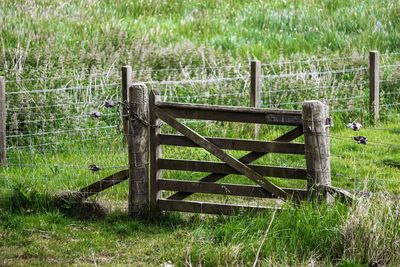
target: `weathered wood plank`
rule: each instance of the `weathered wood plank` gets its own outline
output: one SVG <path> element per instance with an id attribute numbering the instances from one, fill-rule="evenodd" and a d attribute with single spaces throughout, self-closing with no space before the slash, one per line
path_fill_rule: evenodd
<path id="1" fill-rule="evenodd" d="M 157 117 L 155 111 L 156 107 L 155 103 L 160 100 L 160 96 L 155 92 L 151 91 L 149 99 L 149 113 L 150 135 L 150 178 L 149 182 L 150 188 L 150 208 L 153 212 L 158 210 L 157 201 L 161 196 L 161 192 L 157 188 L 157 180 L 160 178 L 161 172 L 160 168 L 158 166 L 158 160 L 162 155 L 162 147 L 159 143 L 158 139 L 158 135 L 161 134 L 161 128 L 156 125 L 160 125 L 160 121 Z"/>
<path id="2" fill-rule="evenodd" d="M 273 207 L 269 208 L 265 207 L 257 206 L 237 205 L 219 204 L 203 202 L 185 201 L 180 201 L 165 199 L 161 199 L 163 200 L 158 200 L 158 204 L 161 210 L 172 211 L 186 212 L 197 213 L 214 214 L 225 215 L 234 215 L 240 214 L 244 212 L 260 212 L 272 209 Z"/>
<path id="3" fill-rule="evenodd" d="M 244 185 L 230 184 L 221 184 L 209 182 L 185 181 L 169 179 L 158 179 L 158 189 L 160 190 L 177 191 L 195 193 L 200 193 L 217 194 L 239 196 L 251 197 L 264 198 L 273 198 L 273 194 L 269 193 L 259 186 Z M 296 199 L 301 200 L 306 199 L 307 195 L 307 190 L 302 189 L 281 188 L 291 196 Z"/>
<path id="4" fill-rule="evenodd" d="M 269 192 L 273 193 L 275 196 L 284 198 L 288 197 L 286 193 L 278 187 L 266 179 L 261 175 L 235 158 L 226 153 L 221 149 L 217 146 L 210 142 L 200 135 L 191 129 L 179 122 L 164 110 L 160 110 L 159 108 L 155 108 L 156 114 L 158 117 L 183 134 L 192 141 L 196 143 L 207 151 L 239 172 L 255 182 Z"/>
<path id="5" fill-rule="evenodd" d="M 275 139 L 274 141 L 283 142 L 290 142 L 294 140 L 300 136 L 303 135 L 303 127 L 301 126 L 302 127 L 297 127 Z M 239 158 L 240 161 L 246 164 L 248 164 L 260 158 L 269 153 L 251 152 Z M 207 182 L 216 182 L 221 179 L 227 176 L 227 174 L 222 174 L 212 173 L 200 179 L 200 181 Z M 186 192 L 178 192 L 168 197 L 168 199 L 177 200 L 181 200 L 186 198 L 192 195 L 194 193 Z"/>
<path id="6" fill-rule="evenodd" d="M 333 196 L 336 197 L 340 198 L 349 203 L 351 203 L 356 199 L 354 195 L 347 191 L 343 189 L 334 187 L 332 186 L 324 185 L 320 185 L 321 189 L 320 190 L 324 191 L 324 190 Z"/>
<path id="7" fill-rule="evenodd" d="M 136 84 L 129 87 L 128 92 L 129 113 L 128 130 L 127 138 L 128 146 L 129 170 L 130 181 L 129 182 L 128 211 L 130 215 L 139 216 L 143 214 L 149 210 L 149 182 L 148 173 L 149 169 L 148 154 L 149 139 L 148 120 L 148 110 L 149 100 L 146 86 L 143 84 Z"/>
<path id="8" fill-rule="evenodd" d="M 87 198 L 117 184 L 121 183 L 123 181 L 128 179 L 129 175 L 129 170 L 122 170 L 105 178 L 90 185 L 79 190 L 79 191 L 82 195 L 80 196 L 83 198 Z"/>
<path id="9" fill-rule="evenodd" d="M 225 138 L 216 138 L 204 137 L 209 141 L 223 149 L 234 150 L 252 151 L 256 152 L 271 153 L 296 154 L 304 154 L 305 152 L 304 144 L 295 143 L 279 142 L 274 141 L 270 142 L 263 141 L 245 140 Z M 189 139 L 182 135 L 164 134 L 159 134 L 159 143 L 163 145 L 181 146 L 190 147 L 200 147 L 195 143 Z"/>
<path id="10" fill-rule="evenodd" d="M 179 103 L 160 102 L 156 103 L 157 107 L 175 118 L 224 121 L 239 122 L 251 123 L 285 125 L 302 126 L 302 122 L 301 111 L 291 110 L 269 109 L 242 107 L 216 106 L 209 105 L 187 104 Z"/>
<path id="11" fill-rule="evenodd" d="M 164 159 L 158 159 L 158 168 L 168 170 L 178 170 L 187 171 L 204 172 L 208 172 L 222 174 L 241 174 L 241 172 L 233 168 L 225 163 L 216 162 L 200 161 L 184 160 Z M 276 167 L 266 166 L 260 165 L 256 165 L 246 164 L 246 166 L 263 176 L 283 178 L 292 179 L 307 179 L 307 170 L 298 168 Z"/>

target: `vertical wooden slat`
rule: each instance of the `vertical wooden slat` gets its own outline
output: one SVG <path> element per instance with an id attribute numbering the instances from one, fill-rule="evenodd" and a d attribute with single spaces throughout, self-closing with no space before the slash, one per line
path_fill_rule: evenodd
<path id="1" fill-rule="evenodd" d="M 160 129 L 161 122 L 156 115 L 156 102 L 160 101 L 160 97 L 158 93 L 151 91 L 149 101 L 150 114 L 149 118 L 150 128 L 150 210 L 154 211 L 158 211 L 157 200 L 161 198 L 161 193 L 158 189 L 157 181 L 161 176 L 161 172 L 157 165 L 157 161 L 162 155 L 162 148 L 158 141 L 158 136 L 161 132 L 161 127 Z"/>
<path id="2" fill-rule="evenodd" d="M 253 107 L 259 108 L 261 105 L 261 62 L 257 60 L 253 60 L 252 62 L 251 60 L 250 81 L 250 106 Z M 255 138 L 258 138 L 260 129 L 260 125 L 256 124 L 254 127 Z"/>
<path id="3" fill-rule="evenodd" d="M 7 151 L 6 144 L 6 111 L 5 90 L 5 78 L 0 76 L 0 166 L 4 166 L 6 163 L 6 149 Z"/>
<path id="4" fill-rule="evenodd" d="M 377 51 L 370 51 L 369 55 L 370 71 L 369 79 L 370 81 L 369 104 L 371 121 L 373 123 L 374 123 L 378 122 L 379 118 L 379 71 L 380 73 L 379 66 L 379 52 Z"/>
<path id="5" fill-rule="evenodd" d="M 149 154 L 148 147 L 149 143 L 148 136 L 148 120 L 148 106 L 149 102 L 147 88 L 142 84 L 129 86 L 128 93 L 128 98 L 129 108 L 128 112 L 129 116 L 127 137 L 129 158 L 129 189 L 128 208 L 129 214 L 137 216 L 149 211 L 149 187 L 148 164 Z"/>
<path id="6" fill-rule="evenodd" d="M 123 66 L 122 69 L 122 103 L 123 103 L 121 115 L 122 113 L 122 115 L 124 134 L 127 134 L 128 130 L 127 123 L 127 110 L 125 106 L 126 103 L 127 105 L 128 90 L 130 86 L 132 83 L 132 70 L 131 66 Z"/>
<path id="7" fill-rule="evenodd" d="M 250 106 L 253 107 L 259 108 L 260 107 L 260 103 L 261 83 L 261 62 L 257 60 L 253 60 L 252 62 L 251 60 L 251 69 L 250 76 L 251 74 L 250 84 Z"/>
<path id="8" fill-rule="evenodd" d="M 327 193 L 321 188 L 331 185 L 330 158 L 330 150 L 329 127 L 327 124 L 329 116 L 329 107 L 320 101 L 307 101 L 303 103 L 303 115 L 305 144 L 305 155 L 307 168 L 308 180 L 307 189 L 310 196 L 317 196 L 322 199 L 327 199 L 328 197 Z"/>

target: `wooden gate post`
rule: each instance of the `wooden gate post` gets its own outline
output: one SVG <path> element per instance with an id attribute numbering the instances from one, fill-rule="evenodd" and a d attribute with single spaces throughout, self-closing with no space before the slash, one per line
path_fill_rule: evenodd
<path id="1" fill-rule="evenodd" d="M 148 105 L 149 105 L 147 89 L 143 84 L 131 85 L 128 91 L 129 115 L 127 139 L 128 143 L 129 163 L 129 192 L 128 209 L 130 215 L 140 216 L 141 215 L 149 210 L 149 166 L 148 162 L 149 158 L 149 149 L 148 130 L 149 126 Z"/>
<path id="2" fill-rule="evenodd" d="M 369 65 L 370 70 L 369 77 L 370 86 L 369 97 L 370 121 L 373 123 L 377 123 L 379 119 L 379 101 L 380 103 L 379 94 L 379 75 L 380 71 L 379 64 L 379 52 L 377 51 L 370 51 L 369 56 L 369 61 L 370 67 Z"/>
<path id="3" fill-rule="evenodd" d="M 250 79 L 250 106 L 253 107 L 260 108 L 261 102 L 261 71 L 261 62 L 257 60 L 253 60 L 252 62 L 251 60 Z M 254 127 L 255 134 L 255 138 L 258 138 L 259 134 L 260 125 L 256 124 Z"/>
<path id="4" fill-rule="evenodd" d="M 7 151 L 6 142 L 6 111 L 5 90 L 5 78 L 0 76 L 0 166 L 4 166 L 6 163 L 6 149 Z"/>
<path id="5" fill-rule="evenodd" d="M 159 169 L 158 162 L 162 155 L 162 147 L 160 143 L 159 145 L 158 135 L 161 134 L 161 119 L 157 118 L 156 111 L 156 102 L 161 101 L 160 95 L 155 91 L 151 91 L 150 94 L 150 141 L 150 164 L 151 168 L 150 173 L 150 211 L 156 212 L 159 210 L 158 205 L 158 201 L 161 197 L 161 191 L 158 190 L 158 181 L 161 177 L 161 170 Z"/>
<path id="6" fill-rule="evenodd" d="M 331 186 L 330 157 L 330 145 L 329 128 L 331 124 L 329 116 L 329 107 L 320 101 L 304 101 L 302 113 L 303 118 L 305 142 L 305 154 L 307 169 L 308 180 L 307 181 L 307 189 L 309 197 L 317 197 L 320 199 L 328 200 L 328 195 L 325 189 L 325 186 Z"/>

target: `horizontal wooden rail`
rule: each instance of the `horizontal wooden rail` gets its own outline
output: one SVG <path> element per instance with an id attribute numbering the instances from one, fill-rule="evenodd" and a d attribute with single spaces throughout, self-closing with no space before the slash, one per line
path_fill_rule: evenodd
<path id="1" fill-rule="evenodd" d="M 272 109 L 267 109 L 243 107 L 217 106 L 193 104 L 174 103 L 164 102 L 157 102 L 156 105 L 158 109 L 156 112 L 166 112 L 174 118 L 193 119 L 206 120 L 225 121 L 238 122 L 264 124 L 289 125 L 298 126 L 302 126 L 302 115 L 301 111 L 294 110 Z"/>
<path id="2" fill-rule="evenodd" d="M 102 191 L 106 189 L 122 182 L 123 181 L 128 179 L 129 175 L 129 171 L 127 170 L 122 170 L 118 172 L 111 175 L 88 186 L 83 188 L 79 191 L 82 195 L 82 198 L 87 198 Z"/>
<path id="3" fill-rule="evenodd" d="M 224 163 L 203 161 L 180 160 L 166 159 L 158 159 L 157 164 L 160 169 L 173 170 L 191 171 L 204 172 L 209 172 L 219 174 L 239 174 L 239 172 L 228 165 Z M 264 176 L 293 179 L 307 179 L 307 174 L 306 170 L 302 169 L 281 167 L 274 167 L 258 165 L 253 165 L 249 164 L 248 166 L 255 171 L 261 175 Z"/>
<path id="4" fill-rule="evenodd" d="M 183 201 L 172 200 L 166 199 L 157 200 L 160 210 L 171 211 L 189 212 L 196 213 L 216 214 L 223 215 L 232 215 L 239 214 L 245 212 L 257 212 L 264 211 L 272 209 L 270 208 L 258 206 L 236 205 L 222 204 L 209 203 L 205 202 Z"/>
<path id="5" fill-rule="evenodd" d="M 303 135 L 303 127 L 299 126 L 284 134 L 274 140 L 274 141 L 285 142 L 289 142 L 294 140 L 300 136 Z M 269 153 L 251 152 L 239 158 L 240 161 L 246 164 L 248 164 L 262 157 L 263 156 L 268 154 Z M 220 180 L 227 176 L 227 174 L 223 174 L 211 173 L 200 179 L 203 182 L 215 182 Z M 185 198 L 189 197 L 192 193 L 182 191 L 174 194 L 168 197 L 168 199 L 179 200 L 185 199 Z"/>
<path id="6" fill-rule="evenodd" d="M 217 194 L 239 196 L 249 197 L 268 198 L 274 198 L 273 194 L 268 192 L 259 186 L 244 185 L 230 184 L 222 184 L 206 182 L 192 181 L 185 181 L 169 179 L 158 179 L 158 190 L 179 191 L 191 193 L 200 193 Z M 302 189 L 281 188 L 286 192 L 294 198 L 298 200 L 303 200 L 307 198 L 307 191 Z"/>
<path id="7" fill-rule="evenodd" d="M 274 153 L 297 154 L 305 154 L 305 148 L 304 144 L 295 143 L 279 142 L 270 142 L 249 140 L 245 140 L 226 138 L 210 138 L 206 137 L 207 140 L 213 143 L 223 149 L 234 150 L 238 150 L 258 152 L 265 153 Z M 189 139 L 182 135 L 164 134 L 158 135 L 159 144 L 166 145 L 178 146 L 195 147 L 200 147 L 193 142 Z"/>

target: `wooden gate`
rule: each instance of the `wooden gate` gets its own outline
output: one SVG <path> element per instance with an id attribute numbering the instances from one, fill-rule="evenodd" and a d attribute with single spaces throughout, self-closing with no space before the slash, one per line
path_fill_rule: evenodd
<path id="1" fill-rule="evenodd" d="M 315 164 L 311 162 L 307 165 L 311 168 L 307 169 L 254 165 L 250 163 L 270 153 L 299 154 L 306 154 L 306 147 L 304 143 L 289 143 L 303 134 L 303 126 L 302 111 L 288 110 L 217 106 L 190 104 L 162 102 L 157 92 L 153 91 L 150 94 L 149 108 L 150 142 L 150 210 L 158 210 L 209 213 L 214 214 L 230 214 L 249 209 L 260 209 L 261 207 L 185 201 L 185 199 L 195 193 L 217 194 L 249 197 L 303 200 L 307 198 L 317 178 L 321 181 L 321 177 L 316 177 Z M 294 126 L 290 131 L 270 142 L 264 141 L 204 137 L 182 123 L 176 119 L 206 120 Z M 223 162 L 211 162 L 195 160 L 186 160 L 166 159 L 162 157 L 162 146 L 201 147 Z M 198 181 L 187 181 L 168 179 L 163 179 L 162 170 L 173 170 L 203 172 L 209 173 Z M 275 177 L 289 179 L 308 179 L 308 189 L 297 189 L 281 188 L 270 181 L 265 177 Z M 240 174 L 255 182 L 257 186 L 215 183 L 230 174 Z M 319 162 L 325 163 L 328 158 L 328 168 L 323 171 L 326 185 L 330 185 L 329 154 L 329 144 L 326 140 L 328 136 L 323 136 L 322 149 L 316 148 L 325 155 L 319 155 Z M 162 121 L 178 131 L 181 135 L 163 134 L 160 126 Z M 228 154 L 223 150 L 238 150 L 249 151 L 249 153 L 237 159 Z M 167 198 L 162 198 L 162 191 L 176 191 Z M 326 125 L 326 120 L 321 124 Z M 314 152 L 309 150 L 309 155 Z M 325 120 L 327 116 L 323 114 Z"/>
<path id="2" fill-rule="evenodd" d="M 329 117 L 328 106 L 319 101 L 304 101 L 302 111 L 290 110 L 217 106 L 162 102 L 159 95 L 154 91 L 148 94 L 145 84 L 131 84 L 131 67 L 123 67 L 122 78 L 123 117 L 125 138 L 128 144 L 129 162 L 129 169 L 120 171 L 77 191 L 79 198 L 86 198 L 129 179 L 128 210 L 131 215 L 140 215 L 150 211 L 178 211 L 217 214 L 232 214 L 244 210 L 264 209 L 258 206 L 254 206 L 198 202 L 184 200 L 194 193 L 198 193 L 263 198 L 300 201 L 314 197 L 327 200 L 334 194 L 351 201 L 353 197 L 347 191 L 331 187 L 330 166 L 329 131 L 332 123 Z M 256 124 L 267 124 L 292 126 L 291 130 L 272 141 L 248 140 L 226 138 L 204 137 L 182 123 L 177 119 L 206 120 Z M 197 160 L 167 159 L 162 157 L 162 146 L 201 147 L 222 162 L 212 162 Z M 256 165 L 251 163 L 270 153 L 293 154 L 305 155 L 306 169 Z M 197 181 L 164 179 L 161 170 L 195 171 L 208 173 Z M 274 177 L 286 179 L 302 179 L 307 181 L 307 188 L 281 188 L 265 177 Z M 252 181 L 257 185 L 225 184 L 218 181 L 231 174 L 243 175 Z M 181 135 L 160 133 L 162 121 L 178 131 Z M 241 158 L 234 158 L 223 150 L 236 150 L 249 151 Z M 304 134 L 304 143 L 290 143 L 294 140 Z M 174 193 L 166 198 L 162 197 L 162 191 L 173 191 Z"/>

